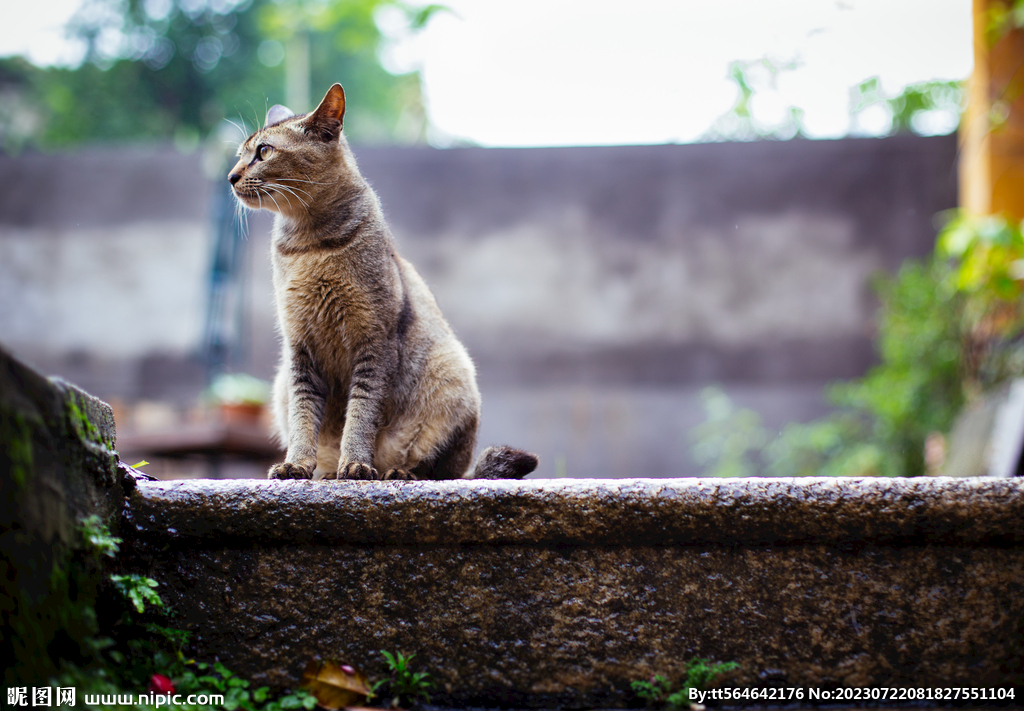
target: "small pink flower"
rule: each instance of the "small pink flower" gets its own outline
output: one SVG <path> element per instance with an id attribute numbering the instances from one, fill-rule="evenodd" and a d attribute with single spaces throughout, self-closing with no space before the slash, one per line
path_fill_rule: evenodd
<path id="1" fill-rule="evenodd" d="M 155 674 L 151 676 L 148 691 L 154 693 L 169 695 L 175 694 L 175 689 L 171 679 L 161 674 Z"/>

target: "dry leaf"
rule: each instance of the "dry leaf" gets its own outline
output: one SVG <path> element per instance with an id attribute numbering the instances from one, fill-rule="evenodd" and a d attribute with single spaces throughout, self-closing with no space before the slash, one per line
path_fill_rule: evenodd
<path id="1" fill-rule="evenodd" d="M 348 665 L 325 662 L 310 661 L 302 676 L 301 685 L 316 697 L 318 704 L 329 711 L 335 711 L 344 707 L 355 706 L 364 703 L 371 692 L 366 675 Z"/>

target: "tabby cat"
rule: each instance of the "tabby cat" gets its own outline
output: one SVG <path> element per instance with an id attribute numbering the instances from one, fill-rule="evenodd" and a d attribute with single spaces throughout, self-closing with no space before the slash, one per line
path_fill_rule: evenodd
<path id="1" fill-rule="evenodd" d="M 239 160 L 227 176 L 241 205 L 275 211 L 271 253 L 274 290 L 283 345 L 282 360 L 274 384 L 274 416 L 277 433 L 287 450 L 284 462 L 270 467 L 269 478 L 395 479 L 520 478 L 536 469 L 537 456 L 511 447 L 488 447 L 470 471 L 481 405 L 473 363 L 443 317 L 430 291 L 410 263 L 399 257 L 376 196 L 361 175 L 342 131 L 346 94 L 336 83 L 312 113 L 297 116 L 280 104 L 269 109 L 264 127 L 251 135 L 238 149 Z"/>

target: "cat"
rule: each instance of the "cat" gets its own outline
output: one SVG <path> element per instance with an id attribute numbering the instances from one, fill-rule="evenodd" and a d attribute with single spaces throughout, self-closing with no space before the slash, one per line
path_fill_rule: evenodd
<path id="1" fill-rule="evenodd" d="M 342 130 L 346 102 L 343 87 L 335 83 L 312 113 L 297 115 L 280 104 L 269 109 L 264 127 L 251 134 L 238 149 L 239 160 L 227 176 L 237 200 L 245 207 L 275 212 L 271 252 L 275 300 L 282 342 L 282 359 L 274 383 L 273 408 L 276 433 L 287 450 L 284 462 L 271 466 L 267 477 L 274 479 L 388 479 L 521 478 L 537 468 L 536 455 L 506 446 L 487 448 L 471 469 L 481 403 L 473 363 L 441 313 L 429 289 L 410 263 L 398 255 L 376 195 L 361 175 Z"/>

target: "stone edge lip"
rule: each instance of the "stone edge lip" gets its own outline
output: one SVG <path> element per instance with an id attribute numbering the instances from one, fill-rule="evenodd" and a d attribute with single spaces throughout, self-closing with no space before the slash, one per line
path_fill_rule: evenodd
<path id="1" fill-rule="evenodd" d="M 463 544 L 620 545 L 710 544 L 741 545 L 803 544 L 1016 545 L 1024 544 L 1024 479 L 862 478 L 655 479 L 398 482 L 227 480 L 187 480 L 139 483 L 126 502 L 124 535 L 169 542 L 179 539 L 274 544 L 459 545 Z"/>

